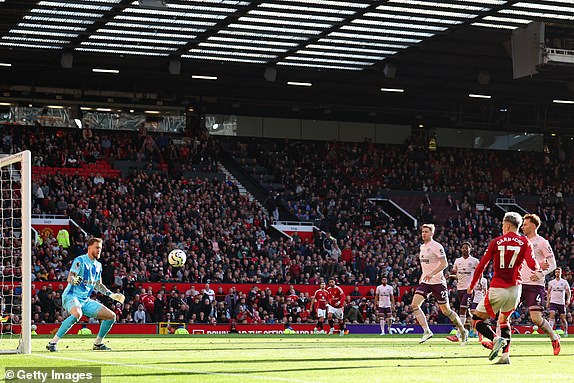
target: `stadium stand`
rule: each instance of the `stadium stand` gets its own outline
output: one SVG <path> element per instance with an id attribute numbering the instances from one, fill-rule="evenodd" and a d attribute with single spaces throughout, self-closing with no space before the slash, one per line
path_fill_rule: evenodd
<path id="1" fill-rule="evenodd" d="M 5 152 L 14 152 L 28 148 L 34 151 L 33 213 L 69 215 L 91 234 L 105 239 L 102 259 L 105 284 L 126 293 L 126 305 L 114 307 L 120 322 L 132 322 L 141 303 L 150 321 L 177 320 L 199 323 L 236 321 L 240 323 L 309 322 L 309 292 L 258 289 L 260 284 L 317 285 L 320 279 L 335 275 L 345 285 L 373 286 L 383 274 L 403 295 L 395 316 L 400 323 L 414 323 L 408 289 L 417 282 L 421 270 L 416 260 L 419 238 L 417 230 L 399 218 L 387 216 L 367 199 L 406 189 L 419 194 L 396 193 L 391 197 L 420 220 L 442 223 L 435 238 L 444 245 L 451 264 L 460 255 L 459 244 L 468 239 L 475 243 L 478 255 L 499 230 L 500 222 L 495 212 L 477 208 L 477 202 L 489 206 L 495 196 L 510 194 L 527 202 L 524 206 L 543 217 L 542 233 L 550 239 L 566 278 L 572 285 L 574 265 L 574 224 L 568 201 L 572 201 L 573 156 L 555 158 L 548 154 L 446 149 L 431 152 L 411 141 L 402 146 L 328 142 L 220 140 L 206 137 L 175 147 L 169 137 L 107 132 L 84 132 L 37 128 L 2 131 Z M 50 236 L 35 247 L 33 256 L 34 280 L 42 283 L 33 296 L 33 316 L 36 323 L 60 322 L 63 318 L 61 295 L 71 260 L 84 251 L 82 233 L 73 233 L 71 248 L 64 249 Z M 302 221 L 315 221 L 321 229 L 309 243 L 275 236 L 268 230 L 271 218 L 261 204 L 239 193 L 236 185 L 219 177 L 210 178 L 193 176 L 198 172 L 218 174 L 217 157 L 221 150 L 228 150 L 244 170 L 270 192 L 277 193 L 288 214 Z M 248 291 L 218 291 L 214 299 L 201 289 L 184 291 L 144 288 L 146 282 L 178 282 L 219 287 L 223 283 L 254 287 Z M 375 320 L 372 300 L 348 297 L 347 311 L 358 309 L 357 323 L 371 323 Z M 188 262 L 178 271 L 166 263 L 167 252 L 176 247 L 186 250 Z M 447 322 L 430 302 L 426 304 L 430 324 Z M 334 243 L 326 245 L 327 232 L 335 238 Z M 516 321 L 528 321 L 524 311 Z M 514 166 L 500 169 L 504 161 Z M 365 226 L 366 217 L 372 224 Z"/>

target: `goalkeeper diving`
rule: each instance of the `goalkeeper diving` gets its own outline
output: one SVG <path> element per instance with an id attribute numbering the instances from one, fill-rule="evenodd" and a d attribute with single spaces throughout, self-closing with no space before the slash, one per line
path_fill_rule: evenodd
<path id="1" fill-rule="evenodd" d="M 46 349 L 52 352 L 56 352 L 58 342 L 83 315 L 102 320 L 98 334 L 93 346 L 93 350 L 107 351 L 111 349 L 102 342 L 117 319 L 115 313 L 97 301 L 90 299 L 91 294 L 95 290 L 123 304 L 125 299 L 124 294 L 111 292 L 101 281 L 102 264 L 98 261 L 101 255 L 103 241 L 99 238 L 91 238 L 88 242 L 88 249 L 86 254 L 74 258 L 67 280 L 68 284 L 62 295 L 62 305 L 70 314 L 62 323 L 53 339 L 47 344 Z"/>

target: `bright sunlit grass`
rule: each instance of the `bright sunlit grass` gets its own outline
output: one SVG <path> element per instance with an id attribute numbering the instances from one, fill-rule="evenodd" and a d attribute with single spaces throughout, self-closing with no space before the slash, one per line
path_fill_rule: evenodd
<path id="1" fill-rule="evenodd" d="M 400 382 L 481 382 L 571 382 L 574 376 L 574 342 L 564 338 L 561 356 L 553 356 L 550 341 L 544 336 L 518 336 L 513 338 L 511 353 L 511 365 L 494 365 L 487 359 L 488 353 L 474 338 L 466 347 L 451 343 L 439 335 L 422 345 L 418 344 L 418 336 L 349 335 L 344 337 L 321 335 L 271 335 L 159 336 L 108 336 L 107 343 L 114 350 L 109 352 L 91 351 L 93 339 L 67 335 L 59 344 L 60 353 L 49 353 L 44 348 L 49 338 L 33 338 L 33 356 L 0 355 L 0 364 L 3 368 L 20 366 L 51 367 L 102 367 L 102 382 L 134 383 L 167 382 L 281 382 L 305 383 L 322 382 L 328 383 L 377 382 L 393 383 Z"/>

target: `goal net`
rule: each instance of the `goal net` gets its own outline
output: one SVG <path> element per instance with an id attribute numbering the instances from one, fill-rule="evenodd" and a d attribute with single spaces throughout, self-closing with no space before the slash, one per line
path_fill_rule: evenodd
<path id="1" fill-rule="evenodd" d="M 0 241 L 0 353 L 22 353 L 29 354 L 31 350 L 31 203 L 31 155 L 29 150 L 12 155 L 0 157 L 0 218 L 1 222 Z"/>

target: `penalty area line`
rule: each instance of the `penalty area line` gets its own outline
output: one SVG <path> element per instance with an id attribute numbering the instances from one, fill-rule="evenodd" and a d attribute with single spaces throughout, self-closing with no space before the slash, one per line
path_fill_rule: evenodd
<path id="1" fill-rule="evenodd" d="M 48 359 L 56 359 L 88 363 L 95 363 L 121 367 L 131 367 L 141 369 L 146 369 L 160 371 L 182 372 L 203 375 L 217 375 L 237 377 L 247 377 L 251 379 L 257 379 L 267 381 L 274 381 L 300 383 L 324 383 L 320 381 L 311 381 L 307 379 L 303 380 L 299 379 L 267 376 L 255 375 L 249 373 L 243 374 L 238 373 L 216 372 L 207 372 L 181 368 L 165 367 L 150 365 L 145 365 L 122 363 L 118 362 L 88 359 L 51 355 L 45 355 L 34 353 L 31 355 Z"/>

